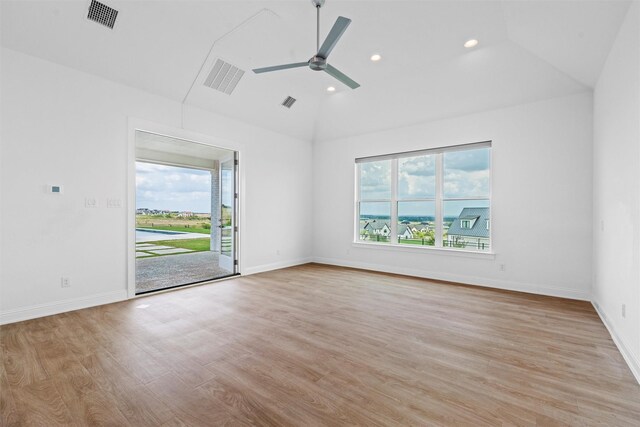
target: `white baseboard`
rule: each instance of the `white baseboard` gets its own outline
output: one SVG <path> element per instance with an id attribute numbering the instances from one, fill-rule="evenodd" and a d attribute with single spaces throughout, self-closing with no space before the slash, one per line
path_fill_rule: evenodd
<path id="1" fill-rule="evenodd" d="M 590 292 L 564 288 L 552 287 L 542 285 L 483 278 L 440 272 L 426 272 L 423 270 L 402 268 L 393 266 L 350 261 L 327 258 L 317 257 L 312 260 L 319 263 L 347 267 L 405 275 L 435 280 L 440 280 L 499 289 L 523 292 L 558 297 L 587 301 L 591 301 L 591 297 Z"/>
<path id="2" fill-rule="evenodd" d="M 242 275 L 250 275 L 268 271 L 280 269 L 309 263 L 314 261 L 312 257 L 305 258 L 301 258 L 292 260 L 283 261 L 275 263 L 261 265 L 244 269 L 243 268 Z"/>
<path id="3" fill-rule="evenodd" d="M 128 299 L 127 290 L 123 290 L 99 294 L 86 297 L 76 298 L 48 303 L 24 307 L 0 312 L 0 325 L 12 323 L 81 309 L 126 300 Z M 248 268 L 242 271 L 242 275 L 249 275 L 308 263 L 313 261 L 311 257 L 303 258 L 262 265 Z"/>
<path id="4" fill-rule="evenodd" d="M 636 380 L 640 385 L 640 362 L 630 350 L 621 337 L 616 332 L 608 318 L 604 312 L 596 301 L 592 301 L 592 303 L 601 320 L 607 329 L 617 347 L 625 360 Z"/>
<path id="5" fill-rule="evenodd" d="M 126 300 L 128 292 L 124 289 L 119 291 L 108 292 L 90 296 L 70 299 L 43 304 L 29 306 L 11 310 L 0 312 L 0 325 L 22 321 L 66 312 Z"/>

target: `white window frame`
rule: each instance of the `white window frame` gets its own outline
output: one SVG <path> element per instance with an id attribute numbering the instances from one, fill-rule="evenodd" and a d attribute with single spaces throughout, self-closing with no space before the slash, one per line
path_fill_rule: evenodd
<path id="1" fill-rule="evenodd" d="M 443 147 L 359 158 L 355 158 L 355 199 L 354 244 L 381 247 L 406 248 L 410 250 L 440 250 L 456 252 L 470 252 L 476 254 L 484 254 L 493 255 L 493 227 L 489 226 L 489 251 L 445 247 L 443 241 L 444 219 L 444 203 L 450 201 L 488 201 L 490 214 L 493 218 L 492 203 L 492 174 L 493 164 L 492 155 L 490 155 L 489 178 L 489 195 L 485 197 L 453 198 L 445 198 L 443 186 L 444 174 L 444 153 L 493 147 L 491 140 L 482 142 Z M 398 243 L 398 202 L 415 202 L 418 201 L 435 202 L 435 246 L 421 246 L 406 245 Z M 435 154 L 435 180 L 436 190 L 434 198 L 422 198 L 398 199 L 398 160 L 402 158 L 423 156 Z M 371 243 L 360 240 L 360 202 L 383 202 L 391 204 L 390 223 L 391 232 L 389 242 L 381 242 Z M 384 160 L 391 160 L 391 199 L 360 199 L 360 189 L 361 164 L 371 162 L 381 161 Z"/>

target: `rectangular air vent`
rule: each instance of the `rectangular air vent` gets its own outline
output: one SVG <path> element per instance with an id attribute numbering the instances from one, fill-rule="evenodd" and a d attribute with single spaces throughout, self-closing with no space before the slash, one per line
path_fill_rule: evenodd
<path id="1" fill-rule="evenodd" d="M 245 72 L 237 67 L 225 62 L 218 58 L 205 81 L 204 85 L 227 94 L 230 95 L 234 90 Z"/>
<path id="2" fill-rule="evenodd" d="M 296 101 L 296 99 L 290 96 L 288 96 L 282 103 L 283 106 L 287 108 L 291 108 L 291 107 Z"/>
<path id="3" fill-rule="evenodd" d="M 87 18 L 98 23 L 103 25 L 113 30 L 115 23 L 118 13 L 118 11 L 106 5 L 95 0 L 92 0 L 90 4 Z"/>

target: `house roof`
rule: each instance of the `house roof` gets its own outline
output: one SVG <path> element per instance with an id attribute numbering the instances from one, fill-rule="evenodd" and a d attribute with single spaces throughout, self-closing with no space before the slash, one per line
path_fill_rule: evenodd
<path id="1" fill-rule="evenodd" d="M 363 228 L 365 229 L 369 229 L 376 230 L 384 228 L 385 224 L 389 229 L 388 220 L 378 219 L 372 219 L 367 222 Z"/>
<path id="2" fill-rule="evenodd" d="M 464 220 L 468 220 L 466 219 L 473 220 L 477 219 L 480 217 L 477 215 L 468 215 L 464 216 L 461 216 L 457 219 Z"/>
<path id="3" fill-rule="evenodd" d="M 448 235 L 454 235 L 471 237 L 486 238 L 490 238 L 490 232 L 486 226 L 486 221 L 489 220 L 490 209 L 486 207 L 467 207 L 469 208 L 464 208 L 457 219 L 453 221 L 448 231 Z M 473 227 L 469 229 L 465 229 L 461 228 L 460 219 L 477 219 L 473 225 Z"/>
<path id="4" fill-rule="evenodd" d="M 397 233 L 399 235 L 403 235 L 406 231 L 408 228 L 410 233 L 412 233 L 412 232 L 409 226 L 405 224 L 401 224 L 398 226 Z"/>

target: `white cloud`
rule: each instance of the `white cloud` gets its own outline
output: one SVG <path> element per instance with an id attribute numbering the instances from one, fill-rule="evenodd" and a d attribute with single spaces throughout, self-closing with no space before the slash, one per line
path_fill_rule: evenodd
<path id="1" fill-rule="evenodd" d="M 207 213 L 211 211 L 211 172 L 200 170 L 138 162 L 136 162 L 136 203 L 139 208 L 161 209 Z"/>
<path id="2" fill-rule="evenodd" d="M 400 198 L 429 198 L 435 196 L 435 162 L 433 156 L 421 156 L 399 159 L 398 170 L 398 190 Z"/>

